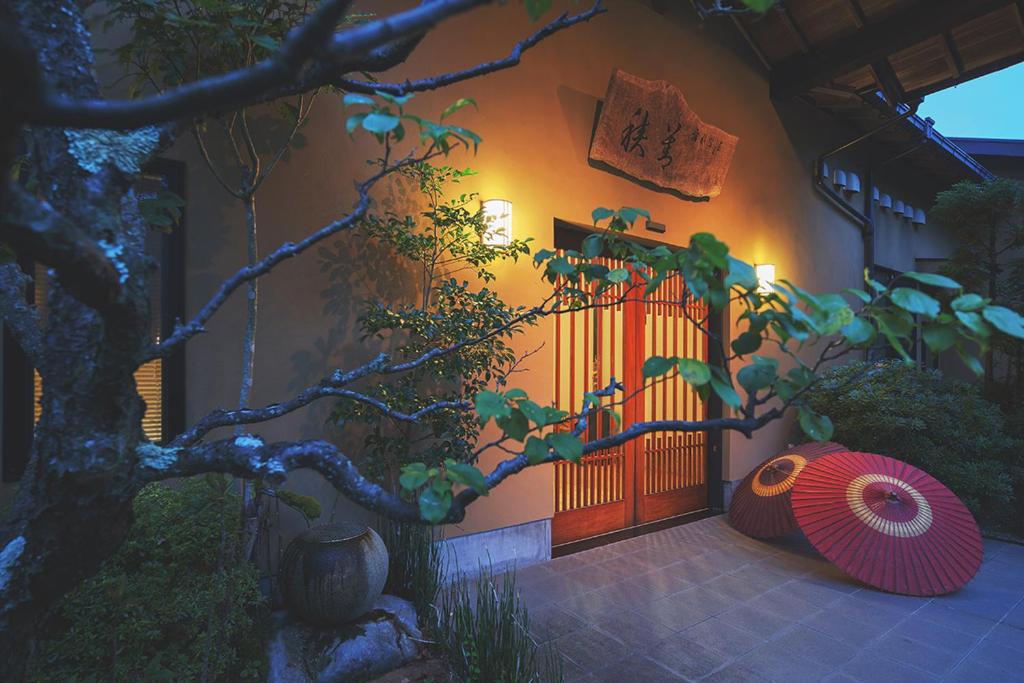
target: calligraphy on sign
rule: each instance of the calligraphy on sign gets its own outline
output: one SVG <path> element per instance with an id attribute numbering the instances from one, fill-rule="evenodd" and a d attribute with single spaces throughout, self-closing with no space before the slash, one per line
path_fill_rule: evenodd
<path id="1" fill-rule="evenodd" d="M 639 180 L 690 198 L 704 199 L 714 197 L 720 193 L 739 138 L 704 122 L 692 111 L 678 88 L 664 81 L 651 81 L 614 69 L 591 145 L 590 160 L 607 165 Z"/>

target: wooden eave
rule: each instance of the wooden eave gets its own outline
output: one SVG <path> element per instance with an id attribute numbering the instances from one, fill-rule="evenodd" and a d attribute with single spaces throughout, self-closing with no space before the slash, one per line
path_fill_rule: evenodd
<path id="1" fill-rule="evenodd" d="M 734 19 L 744 36 L 768 67 L 771 93 L 776 100 L 799 97 L 864 132 L 888 119 L 905 104 L 918 102 L 926 95 L 1024 61 L 1024 0 L 780 0 L 767 13 L 738 15 Z M 924 141 L 919 150 L 906 157 L 943 180 L 958 177 L 984 178 L 992 175 L 957 146 L 933 130 L 928 123 L 914 115 L 875 140 L 878 144 Z"/>

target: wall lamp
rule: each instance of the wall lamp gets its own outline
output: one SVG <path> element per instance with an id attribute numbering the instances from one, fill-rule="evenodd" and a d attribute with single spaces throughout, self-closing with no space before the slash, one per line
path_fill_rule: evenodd
<path id="1" fill-rule="evenodd" d="M 770 263 L 755 264 L 755 273 L 758 280 L 758 285 L 757 292 L 762 295 L 770 295 L 774 290 L 773 285 L 775 281 L 776 273 L 775 265 Z"/>
<path id="2" fill-rule="evenodd" d="M 482 202 L 482 211 L 487 227 L 482 237 L 482 242 L 489 246 L 508 246 L 512 240 L 512 202 L 502 199 L 489 199 Z"/>

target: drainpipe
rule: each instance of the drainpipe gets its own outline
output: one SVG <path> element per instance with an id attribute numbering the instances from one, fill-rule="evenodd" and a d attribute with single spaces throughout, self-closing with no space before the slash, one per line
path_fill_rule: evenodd
<path id="1" fill-rule="evenodd" d="M 879 126 L 841 145 L 823 153 L 816 159 L 813 175 L 815 188 L 835 206 L 845 213 L 851 220 L 860 226 L 864 243 L 864 266 L 870 271 L 874 271 L 875 249 L 875 235 L 872 199 L 871 195 L 873 186 L 872 166 L 869 162 L 862 190 L 865 194 L 864 211 L 859 211 L 847 202 L 830 184 L 830 179 L 824 176 L 824 166 L 829 158 L 841 152 L 849 150 L 875 135 L 916 114 L 917 106 L 916 102 L 905 111 L 889 119 Z"/>

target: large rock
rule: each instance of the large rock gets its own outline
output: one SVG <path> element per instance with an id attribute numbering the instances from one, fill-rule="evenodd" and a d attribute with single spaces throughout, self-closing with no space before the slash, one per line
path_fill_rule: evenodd
<path id="1" fill-rule="evenodd" d="M 421 639 L 414 608 L 409 602 L 393 596 L 382 595 L 367 614 L 358 620 L 344 626 L 326 629 L 317 628 L 299 622 L 283 611 L 276 613 L 274 632 L 268 651 L 269 668 L 268 679 L 271 683 L 357 683 L 382 674 L 411 661 L 418 653 L 417 641 Z"/>

